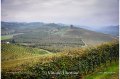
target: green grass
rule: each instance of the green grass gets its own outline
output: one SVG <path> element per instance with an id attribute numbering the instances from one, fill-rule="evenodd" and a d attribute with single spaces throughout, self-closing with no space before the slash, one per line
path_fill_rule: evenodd
<path id="1" fill-rule="evenodd" d="M 21 46 L 10 44 L 2 44 L 1 48 L 2 46 L 2 53 L 1 51 L 2 55 L 1 53 L 2 57 L 2 61 L 14 60 L 15 59 L 25 58 L 33 56 L 37 56 L 43 54 L 50 54 L 51 52 L 41 49 L 28 47 Z"/>
<path id="2" fill-rule="evenodd" d="M 14 44 L 2 44 L 1 47 L 1 59 L 2 63 L 1 61 L 2 69 L 7 69 L 11 70 L 12 68 L 12 70 L 17 66 L 23 65 L 24 63 L 24 66 L 27 62 L 27 66 L 29 62 L 30 63 L 32 64 L 41 60 L 41 61 L 45 61 L 47 58 L 47 61 L 49 61 L 49 57 L 53 56 L 52 52 L 49 52 L 49 51 L 37 48 L 28 47 L 16 45 Z"/>
<path id="3" fill-rule="evenodd" d="M 7 68 L 12 67 L 18 65 L 20 65 L 27 61 L 31 61 L 29 62 L 36 60 L 37 57 L 37 60 L 40 56 L 40 58 L 44 56 L 42 55 L 48 54 L 49 55 L 53 54 L 51 52 L 41 49 L 28 47 L 20 46 L 12 44 L 2 44 L 1 47 L 2 47 L 1 52 L 1 58 L 2 64 L 2 68 Z"/>
<path id="4" fill-rule="evenodd" d="M 119 76 L 115 74 L 118 74 L 119 68 L 119 64 L 118 63 L 114 63 L 111 65 L 107 66 L 107 68 L 104 68 L 100 70 L 95 72 L 92 74 L 86 76 L 85 79 L 111 79 L 111 77 L 115 75 L 116 77 Z"/>
<path id="5" fill-rule="evenodd" d="M 13 36 L 19 35 L 24 33 L 17 33 L 15 34 L 5 35 L 1 36 L 1 40 L 5 40 L 13 38 Z"/>
<path id="6" fill-rule="evenodd" d="M 1 40 L 5 40 L 13 38 L 13 35 L 4 35 L 6 36 L 1 36 Z"/>

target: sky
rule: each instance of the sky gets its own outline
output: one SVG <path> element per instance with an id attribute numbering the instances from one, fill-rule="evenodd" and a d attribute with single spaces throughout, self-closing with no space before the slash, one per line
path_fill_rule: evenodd
<path id="1" fill-rule="evenodd" d="M 28 22 L 41 22 L 58 23 L 71 24 L 87 26 L 103 26 L 118 25 L 119 21 L 119 0 L 2 0 L 1 3 L 1 17 L 2 21 L 6 21 Z"/>

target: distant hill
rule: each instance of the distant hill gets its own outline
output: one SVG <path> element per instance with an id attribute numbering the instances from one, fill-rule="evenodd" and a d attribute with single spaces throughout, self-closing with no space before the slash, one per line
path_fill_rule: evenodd
<path id="1" fill-rule="evenodd" d="M 116 37 L 108 34 L 99 33 L 98 31 L 96 32 L 81 28 L 77 27 L 73 26 L 75 25 L 69 26 L 67 26 L 62 24 L 48 23 L 37 22 L 25 23 L 9 22 L 2 22 L 1 24 L 2 30 L 1 28 L 2 32 L 2 35 L 5 35 L 15 33 L 23 33 L 25 34 L 14 36 L 13 39 L 18 43 L 28 43 L 37 44 L 41 47 L 40 45 L 50 47 L 50 46 L 55 47 L 59 46 L 60 47 L 68 46 L 72 47 L 76 45 L 76 46 L 81 45 L 81 46 L 88 45 L 94 45 L 99 44 L 105 42 L 111 41 L 116 39 Z M 103 30 L 102 30 L 103 32 L 105 31 Z M 115 31 L 117 28 L 116 26 L 116 28 Z M 112 30 L 112 27 L 111 28 Z"/>
<path id="2" fill-rule="evenodd" d="M 115 25 L 117 26 L 103 26 L 105 27 L 101 26 L 103 27 L 98 27 L 86 26 L 77 26 L 83 28 L 94 31 L 106 34 L 109 34 L 113 36 L 119 36 L 119 25 Z"/>
<path id="3" fill-rule="evenodd" d="M 110 35 L 96 32 L 85 29 L 81 28 L 77 29 L 79 28 L 76 29 L 73 29 L 66 32 L 66 34 L 74 37 L 74 36 L 78 37 L 82 37 L 80 38 L 88 45 L 100 44 L 101 43 L 113 40 L 116 38 Z"/>
<path id="4" fill-rule="evenodd" d="M 101 32 L 106 34 L 110 34 L 114 36 L 119 36 L 119 25 L 115 26 L 111 26 L 103 27 L 99 29 L 96 30 L 99 32 Z"/>

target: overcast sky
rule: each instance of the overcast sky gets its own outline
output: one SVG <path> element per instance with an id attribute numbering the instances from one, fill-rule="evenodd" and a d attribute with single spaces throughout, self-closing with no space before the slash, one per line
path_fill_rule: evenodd
<path id="1" fill-rule="evenodd" d="M 105 26 L 114 25 L 118 25 L 119 4 L 119 0 L 2 0 L 2 21 L 10 21 L 27 22 L 39 21 L 42 22 L 53 22 L 57 23 L 74 24 L 78 25 L 93 26 Z"/>

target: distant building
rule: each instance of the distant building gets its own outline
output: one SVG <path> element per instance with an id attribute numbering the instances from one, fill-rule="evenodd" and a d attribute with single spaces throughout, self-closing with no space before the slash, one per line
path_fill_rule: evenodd
<path id="1" fill-rule="evenodd" d="M 75 27 L 72 25 L 70 25 L 70 28 L 73 29 Z"/>
<path id="2" fill-rule="evenodd" d="M 10 42 L 6 42 L 6 44 L 10 44 Z"/>

